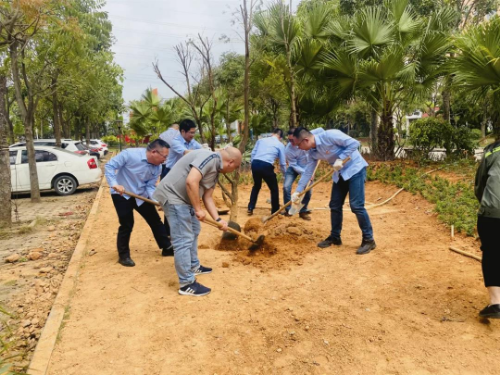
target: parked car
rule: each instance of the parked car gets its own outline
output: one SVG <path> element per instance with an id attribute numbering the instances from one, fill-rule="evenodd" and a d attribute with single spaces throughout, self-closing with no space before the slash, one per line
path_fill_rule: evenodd
<path id="1" fill-rule="evenodd" d="M 61 139 L 61 148 L 65 149 L 65 150 L 77 153 L 77 154 L 88 155 L 90 154 L 88 149 L 84 146 L 83 142 L 65 139 Z M 35 146 L 56 146 L 56 139 L 35 139 L 33 142 Z M 27 142 L 19 142 L 8 147 L 25 146 Z"/>
<path id="2" fill-rule="evenodd" d="M 101 156 L 101 157 L 107 154 L 109 151 L 106 143 L 99 139 L 92 139 L 91 138 L 90 143 L 91 148 L 94 147 L 98 148 L 100 153 L 102 150 L 103 154 Z"/>
<path id="3" fill-rule="evenodd" d="M 99 160 L 101 156 L 100 152 L 96 149 L 91 147 L 90 148 L 84 143 L 82 143 L 83 149 L 89 152 L 90 156 L 92 156 L 96 158 L 96 160 Z"/>
<path id="4" fill-rule="evenodd" d="M 41 146 L 35 145 L 35 154 L 40 190 L 49 190 L 54 189 L 58 195 L 68 195 L 73 194 L 78 186 L 87 184 L 100 182 L 102 173 L 95 158 L 88 155 L 78 154 L 61 148 L 49 146 Z M 12 190 L 13 193 L 30 192 L 30 178 L 27 151 L 25 146 L 9 147 Z"/>

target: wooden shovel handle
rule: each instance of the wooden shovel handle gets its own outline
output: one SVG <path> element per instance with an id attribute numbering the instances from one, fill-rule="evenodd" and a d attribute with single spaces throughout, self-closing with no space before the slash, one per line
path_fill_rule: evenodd
<path id="1" fill-rule="evenodd" d="M 228 227 L 228 231 L 234 234 L 244 238 L 252 242 L 255 242 L 252 238 L 230 227 Z M 207 217 L 206 217 L 203 222 L 218 228 L 220 228 L 223 226 L 220 223 Z"/>
<path id="2" fill-rule="evenodd" d="M 134 193 L 128 191 L 124 191 L 124 193 L 122 193 L 131 197 L 143 200 L 143 201 L 157 206 L 161 206 L 161 204 L 159 202 L 151 200 L 142 196 L 140 196 Z"/>

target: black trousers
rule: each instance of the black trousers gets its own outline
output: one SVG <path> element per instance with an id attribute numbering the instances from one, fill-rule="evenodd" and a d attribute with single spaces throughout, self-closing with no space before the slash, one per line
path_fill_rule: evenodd
<path id="1" fill-rule="evenodd" d="M 265 181 L 270 190 L 271 194 L 272 213 L 278 211 L 280 207 L 279 200 L 279 192 L 277 178 L 272 164 L 262 161 L 258 160 L 254 160 L 251 165 L 253 180 L 254 178 L 254 185 L 251 192 L 250 201 L 248 206 L 248 210 L 252 210 L 255 208 L 260 190 L 262 186 L 262 180 Z"/>
<path id="2" fill-rule="evenodd" d="M 118 194 L 112 194 L 112 198 L 119 220 L 120 225 L 117 237 L 117 246 L 119 255 L 121 258 L 130 256 L 130 248 L 129 246 L 130 238 L 134 224 L 134 218 L 133 211 L 135 210 L 146 220 L 152 231 L 159 248 L 162 249 L 170 246 L 170 242 L 166 233 L 165 228 L 158 213 L 154 205 L 147 203 L 143 203 L 142 205 L 138 206 L 135 198 L 127 199 Z"/>
<path id="3" fill-rule="evenodd" d="M 481 249 L 483 253 L 482 260 L 482 268 L 485 287 L 500 287 L 500 237 L 498 234 L 500 227 L 500 219 L 478 216 L 477 226 L 478 232 L 481 242 Z"/>
<path id="4" fill-rule="evenodd" d="M 169 238 L 171 235 L 170 228 L 168 220 L 166 215 L 164 215 L 164 224 L 167 235 Z M 161 171 L 160 181 L 170 172 L 170 168 L 166 168 L 166 166 L 164 165 L 162 165 L 162 173 Z"/>

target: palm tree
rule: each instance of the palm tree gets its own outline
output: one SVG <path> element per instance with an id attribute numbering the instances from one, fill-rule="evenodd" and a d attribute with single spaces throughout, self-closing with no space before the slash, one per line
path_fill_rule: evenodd
<path id="1" fill-rule="evenodd" d="M 393 119 L 396 108 L 404 101 L 410 101 L 428 94 L 434 83 L 444 72 L 439 68 L 445 63 L 446 53 L 450 47 L 446 27 L 449 18 L 454 16 L 453 12 L 445 10 L 432 14 L 426 21 L 416 14 L 406 0 L 392 0 L 383 7 L 366 7 L 357 12 L 347 24 L 348 29 L 342 34 L 346 40 L 337 47 L 325 54 L 323 65 L 339 98 L 350 98 L 358 96 L 369 102 L 380 118 L 380 124 L 378 130 L 376 152 L 379 158 L 386 160 L 394 158 L 394 128 Z"/>
<path id="2" fill-rule="evenodd" d="M 495 135 L 500 136 L 500 17 L 495 17 L 490 21 L 474 26 L 467 30 L 460 36 L 456 39 L 455 43 L 460 53 L 456 57 L 454 64 L 456 71 L 455 79 L 461 87 L 474 92 L 477 96 L 484 97 L 488 95 L 491 97 L 493 112 L 491 118 Z"/>

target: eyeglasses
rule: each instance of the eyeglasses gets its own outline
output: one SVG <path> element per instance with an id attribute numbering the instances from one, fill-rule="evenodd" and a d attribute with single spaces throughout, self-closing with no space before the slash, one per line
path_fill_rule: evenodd
<path id="1" fill-rule="evenodd" d="M 167 155 L 165 155 L 161 153 L 157 150 L 154 150 L 154 151 L 165 159 L 168 157 L 168 152 Z"/>

